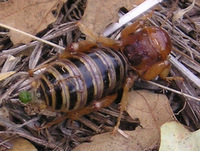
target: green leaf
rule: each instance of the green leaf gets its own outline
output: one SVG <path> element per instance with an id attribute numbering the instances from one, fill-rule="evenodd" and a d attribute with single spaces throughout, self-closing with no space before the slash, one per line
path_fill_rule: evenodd
<path id="1" fill-rule="evenodd" d="M 21 102 L 26 103 L 30 102 L 32 100 L 32 96 L 30 92 L 26 91 L 23 91 L 19 93 L 19 98 Z"/>

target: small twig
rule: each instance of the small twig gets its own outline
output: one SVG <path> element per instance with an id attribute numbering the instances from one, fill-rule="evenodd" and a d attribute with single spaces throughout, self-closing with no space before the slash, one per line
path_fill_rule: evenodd
<path id="1" fill-rule="evenodd" d="M 182 19 L 184 14 L 189 11 L 193 8 L 195 4 L 195 0 L 193 0 L 192 4 L 186 8 L 184 9 L 179 10 L 173 17 L 172 19 L 172 23 L 174 23 L 176 20 L 181 19 Z"/>
<path id="2" fill-rule="evenodd" d="M 53 144 L 38 138 L 34 137 L 30 135 L 28 135 L 24 133 L 17 131 L 12 132 L 10 131 L 0 131 L 0 134 L 13 134 L 11 135 L 15 134 L 13 135 L 18 135 L 32 141 L 36 143 L 47 147 L 52 149 L 57 147 L 57 145 Z"/>
<path id="3" fill-rule="evenodd" d="M 146 81 L 149 83 L 162 88 L 168 90 L 177 94 L 183 95 L 183 96 L 194 99 L 195 100 L 200 101 L 200 98 L 194 97 L 185 93 L 183 93 L 177 90 L 167 87 L 157 83 L 150 81 Z"/>
<path id="4" fill-rule="evenodd" d="M 63 36 L 62 35 L 67 33 L 68 32 L 75 30 L 77 28 L 77 24 L 76 26 L 75 22 L 72 22 L 68 23 L 64 23 L 60 25 L 55 28 L 51 29 L 48 33 L 43 36 L 42 39 L 49 40 L 50 40 L 59 36 Z M 19 53 L 24 50 L 29 50 L 27 49 L 35 46 L 39 43 L 42 43 L 38 41 L 34 41 L 29 43 L 28 44 L 19 46 L 15 48 L 12 48 L 7 50 L 3 50 L 1 54 L 0 52 L 0 58 L 2 59 L 6 58 L 10 55 L 14 55 Z"/>
<path id="5" fill-rule="evenodd" d="M 99 133 L 101 131 L 100 127 L 94 124 L 94 123 L 87 119 L 82 116 L 81 118 L 80 116 L 78 120 L 82 123 L 84 124 L 93 130 L 97 133 Z"/>
<path id="6" fill-rule="evenodd" d="M 117 130 L 120 134 L 126 138 L 128 138 L 128 135 L 122 130 L 118 128 Z"/>
<path id="7" fill-rule="evenodd" d="M 200 88 L 200 79 L 196 76 L 189 70 L 177 60 L 172 56 L 170 56 L 170 60 L 173 65 L 184 75 L 190 79 L 194 84 Z"/>
<path id="8" fill-rule="evenodd" d="M 25 32 L 18 29 L 12 27 L 4 24 L 2 23 L 0 23 L 0 26 L 10 30 L 13 30 L 14 31 L 22 34 L 32 38 L 36 40 L 47 44 L 56 48 L 63 50 L 66 48 L 63 47 L 58 45 L 46 40 L 40 38 Z"/>
<path id="9" fill-rule="evenodd" d="M 17 83 L 16 83 L 10 88 L 2 95 L 0 97 L 0 105 L 2 102 L 2 100 L 7 98 L 8 99 L 11 93 L 23 82 L 24 82 L 24 79 L 19 80 Z"/>
<path id="10" fill-rule="evenodd" d="M 40 116 L 36 117 L 27 121 L 22 124 L 19 124 L 16 126 L 20 128 L 27 125 L 31 125 L 30 124 L 35 122 L 39 120 L 40 117 L 38 117 Z"/>
<path id="11" fill-rule="evenodd" d="M 5 128 L 9 130 L 5 131 L 0 131 L 0 134 L 13 134 L 18 135 L 22 137 L 26 138 L 38 144 L 40 144 L 46 146 L 50 148 L 55 148 L 56 146 L 56 145 L 43 140 L 35 137 L 34 136 L 30 136 L 32 135 L 27 131 L 24 129 L 17 127 L 18 126 L 14 123 L 8 120 L 1 117 L 0 118 L 0 125 L 2 126 L 4 126 L 7 127 Z"/>
<path id="12" fill-rule="evenodd" d="M 2 140 L 1 138 L 0 142 L 1 140 L 0 145 L 1 146 L 3 146 L 7 148 L 5 149 L 10 149 L 14 146 L 8 141 L 12 141 L 11 140 L 16 138 L 19 136 L 13 136 L 15 137 L 11 136 L 11 138 L 6 138 L 6 140 Z"/>
<path id="13" fill-rule="evenodd" d="M 185 109 L 185 108 L 187 104 L 187 102 L 184 102 L 184 104 L 182 108 L 183 109 L 181 109 L 176 113 L 173 114 L 178 115 Z"/>

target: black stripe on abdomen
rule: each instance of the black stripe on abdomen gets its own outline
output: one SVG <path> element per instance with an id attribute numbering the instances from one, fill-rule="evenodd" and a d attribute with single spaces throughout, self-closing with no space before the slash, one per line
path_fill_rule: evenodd
<path id="1" fill-rule="evenodd" d="M 47 83 L 44 79 L 41 78 L 40 81 L 40 90 L 42 91 L 40 95 L 41 95 L 41 98 L 45 100 L 46 104 L 51 107 L 52 105 L 52 98 L 51 91 Z M 42 95 L 43 94 L 45 95 Z"/>
<path id="2" fill-rule="evenodd" d="M 82 61 L 81 61 L 79 57 L 75 57 L 77 58 L 71 58 L 70 61 L 71 61 L 76 65 L 80 72 L 82 77 L 84 78 L 82 79 L 84 82 L 86 86 L 87 90 L 87 97 L 86 95 L 87 100 L 82 101 L 85 103 L 83 104 L 87 104 L 88 97 L 89 98 L 91 99 L 89 100 L 93 100 L 94 96 L 94 86 L 93 79 L 91 73 L 88 69 L 88 64 Z M 80 91 L 79 93 L 81 93 Z"/>
<path id="3" fill-rule="evenodd" d="M 45 97 L 46 103 L 55 110 L 59 110 L 65 112 L 77 109 L 89 104 L 91 101 L 100 99 L 111 93 L 117 89 L 121 87 L 125 77 L 127 65 L 126 61 L 121 54 L 112 50 L 108 48 L 95 48 L 86 53 L 78 53 L 70 58 L 66 59 L 58 60 L 49 64 L 49 65 L 43 73 L 41 73 L 40 84 L 41 82 L 41 88 Z"/>
<path id="4" fill-rule="evenodd" d="M 107 92 L 109 88 L 109 83 L 110 81 L 108 75 L 108 65 L 107 67 L 106 63 L 103 62 L 102 58 L 100 58 L 95 52 L 93 53 L 88 53 L 88 54 L 95 63 L 100 72 L 100 73 L 102 77 L 103 87 L 103 91 L 104 91 L 103 93 Z"/>
<path id="5" fill-rule="evenodd" d="M 40 82 L 41 80 L 41 85 L 43 88 L 44 89 L 43 94 L 45 94 L 46 95 L 48 99 L 44 99 L 49 101 L 46 103 L 50 106 L 48 107 L 55 108 L 55 110 L 59 110 L 61 107 L 63 102 L 62 97 L 62 89 L 60 85 L 59 86 L 59 81 L 57 80 L 55 75 L 52 74 L 56 72 L 51 70 L 47 70 L 43 73 L 43 77 L 42 75 Z"/>
<path id="6" fill-rule="evenodd" d="M 68 110 L 70 110 L 74 109 L 76 103 L 77 97 L 77 92 L 75 84 L 74 84 L 75 82 L 72 76 L 71 77 L 68 71 L 65 67 L 66 66 L 63 66 L 58 64 L 54 64 L 52 65 L 60 74 L 59 80 L 60 79 L 61 79 L 60 82 L 64 83 L 68 88 L 68 92 L 70 100 L 66 100 L 66 104 L 67 102 L 69 106 Z M 58 92 L 58 94 L 60 90 L 58 89 L 57 88 Z M 62 106 L 58 106 L 61 107 L 58 109 L 61 109 Z M 66 91 L 65 93 L 67 93 Z"/>

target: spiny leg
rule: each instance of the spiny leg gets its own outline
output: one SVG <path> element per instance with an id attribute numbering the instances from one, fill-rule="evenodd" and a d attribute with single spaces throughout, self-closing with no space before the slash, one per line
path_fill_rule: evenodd
<path id="1" fill-rule="evenodd" d="M 123 93 L 122 98 L 120 104 L 120 109 L 119 118 L 118 116 L 116 127 L 115 125 L 113 132 L 111 133 L 115 134 L 118 129 L 120 125 L 120 123 L 122 116 L 123 112 L 126 108 L 128 101 L 128 94 L 129 90 L 133 85 L 134 81 L 136 80 L 137 76 L 131 76 L 127 78 L 123 87 Z"/>
<path id="2" fill-rule="evenodd" d="M 49 65 L 47 64 L 42 64 L 44 65 L 39 65 L 39 66 L 33 69 L 28 70 L 28 74 L 31 76 L 33 76 L 34 72 L 47 68 Z"/>
<path id="3" fill-rule="evenodd" d="M 108 37 L 103 36 L 99 36 L 95 34 L 86 27 L 80 22 L 77 22 L 78 25 L 81 30 L 82 28 L 82 30 L 92 42 L 97 43 L 99 43 L 106 47 L 113 48 L 113 49 L 118 50 L 119 48 L 119 44 L 116 40 L 108 38 Z"/>
<path id="4" fill-rule="evenodd" d="M 153 65 L 146 71 L 144 75 L 141 76 L 142 79 L 147 80 L 151 80 L 155 78 L 161 74 L 165 69 L 167 69 L 166 72 L 168 69 L 170 69 L 170 63 L 167 59 L 166 61 L 162 61 L 158 62 Z M 167 77 L 168 73 L 167 72 L 164 74 L 163 74 L 161 78 L 165 79 Z"/>
<path id="5" fill-rule="evenodd" d="M 137 21 L 130 25 L 125 27 L 122 31 L 121 34 L 121 38 L 122 40 L 128 38 L 131 33 L 133 33 L 139 29 L 144 27 L 145 25 L 145 19 L 146 21 L 148 17 L 149 18 L 153 15 L 153 11 L 151 12 L 148 14 L 147 14 Z"/>
<path id="6" fill-rule="evenodd" d="M 143 20 L 139 20 L 134 23 L 124 28 L 121 33 L 121 38 L 123 42 L 123 38 L 124 39 L 128 38 L 130 34 L 135 32 L 137 30 L 143 27 L 144 27 L 144 21 Z"/>
<path id="7" fill-rule="evenodd" d="M 77 120 L 80 116 L 85 115 L 98 110 L 102 108 L 107 107 L 115 100 L 116 100 L 117 96 L 116 92 L 115 94 L 108 96 L 105 97 L 97 101 L 92 102 L 90 105 L 78 110 L 78 111 L 71 112 L 66 115 L 67 117 L 73 120 Z"/>
<path id="8" fill-rule="evenodd" d="M 80 22 L 77 22 L 78 25 L 87 36 L 90 40 L 91 41 L 87 40 L 79 41 L 80 42 L 70 44 L 59 56 L 59 58 L 65 58 L 65 59 L 70 57 L 75 54 L 79 52 L 86 52 L 92 48 L 95 47 L 97 47 L 97 44 L 99 44 L 105 47 L 114 48 L 112 49 L 118 50 L 119 48 L 119 43 L 113 39 L 108 38 L 103 36 L 98 36 L 94 34 L 86 27 L 79 21 Z"/>
<path id="9" fill-rule="evenodd" d="M 59 56 L 59 58 L 64 59 L 66 59 L 70 57 L 79 52 L 85 52 L 89 50 L 94 47 L 97 47 L 97 44 L 93 42 L 85 40 L 81 41 L 78 41 L 80 42 L 70 44 Z"/>
<path id="10" fill-rule="evenodd" d="M 104 97 L 104 98 L 97 101 L 92 102 L 91 104 L 83 108 L 75 110 L 76 111 L 72 111 L 68 113 L 66 113 L 66 115 L 59 118 L 53 121 L 48 123 L 40 128 L 37 129 L 40 130 L 47 128 L 51 126 L 59 123 L 66 119 L 76 120 L 80 117 L 82 116 L 98 110 L 105 107 L 109 106 L 117 97 L 117 93 L 109 96 Z"/>
<path id="11" fill-rule="evenodd" d="M 145 73 L 146 74 L 142 75 L 142 78 L 145 80 L 151 80 L 155 78 L 157 77 L 155 76 L 159 76 L 160 78 L 169 82 L 173 80 L 178 80 L 182 82 L 183 80 L 183 78 L 179 77 L 168 77 L 169 71 L 170 73 L 171 66 L 169 61 L 167 60 L 163 61 L 158 62 L 150 67 Z"/>
<path id="12" fill-rule="evenodd" d="M 169 82 L 171 82 L 173 80 L 179 80 L 177 81 L 182 82 L 185 80 L 181 77 L 174 76 L 172 77 L 168 77 L 171 67 L 170 65 L 169 67 L 165 68 L 159 75 L 160 78 L 165 80 Z"/>

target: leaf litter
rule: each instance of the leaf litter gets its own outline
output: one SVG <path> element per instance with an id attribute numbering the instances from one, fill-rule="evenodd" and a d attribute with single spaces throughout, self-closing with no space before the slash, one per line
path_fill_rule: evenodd
<path id="1" fill-rule="evenodd" d="M 36 112 L 33 107 L 35 114 L 30 115 L 25 112 L 25 108 L 31 112 L 33 108 L 29 108 L 18 102 L 18 93 L 24 89 L 28 89 L 25 78 L 29 77 L 25 73 L 28 69 L 29 56 L 32 52 L 33 48 L 40 48 L 40 52 L 35 49 L 35 55 L 41 56 L 36 60 L 29 62 L 29 65 L 34 64 L 33 68 L 37 65 L 54 56 L 58 53 L 58 50 L 49 47 L 39 42 L 33 41 L 27 45 L 23 45 L 11 47 L 8 34 L 6 30 L 2 30 L 2 39 L 0 45 L 3 50 L 0 54 L 1 62 L 0 61 L 1 69 L 10 55 L 22 59 L 16 64 L 12 63 L 12 68 L 18 72 L 1 82 L 0 100 L 9 112 L 9 119 L 0 118 L 0 124 L 5 130 L 0 132 L 1 135 L 10 134 L 22 137 L 32 141 L 37 148 L 39 144 L 42 149 L 55 150 L 71 150 L 75 147 L 84 142 L 92 142 L 85 145 L 89 147 L 95 146 L 101 150 L 110 146 L 114 148 L 123 149 L 154 150 L 159 148 L 159 127 L 165 122 L 172 120 L 173 113 L 171 112 L 168 101 L 169 101 L 175 115 L 177 119 L 181 121 L 193 130 L 198 129 L 200 116 L 199 102 L 191 99 L 185 98 L 169 92 L 163 92 L 168 95 L 169 100 L 156 94 L 154 99 L 150 99 L 151 92 L 130 92 L 133 98 L 129 101 L 131 108 L 127 108 L 127 112 L 131 115 L 124 113 L 121 123 L 125 122 L 127 123 L 120 126 L 128 125 L 133 127 L 131 129 L 125 128 L 122 130 L 130 137 L 127 139 L 117 133 L 116 136 L 110 134 L 115 124 L 118 114 L 118 109 L 115 103 L 108 108 L 103 109 L 97 112 L 91 113 L 81 118 L 77 121 L 66 120 L 61 123 L 42 131 L 38 134 L 36 126 L 43 124 L 63 114 L 57 113 L 53 114 L 49 113 L 44 115 Z M 171 17 L 163 26 L 171 36 L 174 48 L 182 51 L 189 57 L 181 56 L 176 50 L 172 54 L 192 70 L 192 66 L 198 66 L 199 53 L 198 52 L 199 44 L 196 39 L 198 39 L 198 32 L 199 25 L 196 19 L 196 11 L 200 8 L 194 5 L 194 9 L 186 14 L 182 20 L 176 21 L 176 28 L 171 25 Z M 74 21 L 81 19 L 86 6 L 87 9 L 86 1 L 82 0 L 77 0 L 71 1 L 69 0 L 63 7 L 55 23 L 53 23 L 50 30 L 41 34 L 41 37 L 52 41 L 63 46 L 65 46 L 75 41 L 84 40 L 85 36 L 74 25 Z M 163 3 L 157 7 L 150 21 L 151 24 L 161 25 L 169 14 L 172 5 L 174 5 L 173 1 Z M 199 96 L 199 89 L 187 79 L 182 83 L 176 83 L 172 82 L 170 86 L 197 97 Z M 94 33 L 98 35 L 108 25 L 116 20 L 105 18 L 108 22 L 102 21 L 101 25 L 97 25 L 102 18 L 98 18 L 100 15 L 96 12 L 95 22 L 90 21 L 95 19 L 86 19 L 84 25 L 94 27 Z M 162 89 L 148 84 L 142 81 L 135 84 L 134 89 L 149 89 L 155 93 L 161 93 Z M 112 7 L 117 14 L 119 8 L 126 6 L 115 7 L 105 2 L 106 9 Z M 171 74 L 175 76 L 184 76 L 178 72 L 174 66 L 172 70 Z M 179 2 L 179 8 L 185 8 L 190 5 Z M 105 10 L 103 17 L 109 16 Z M 30 54 L 25 53 L 28 48 Z M 141 101 L 134 100 L 139 97 Z M 105 133 L 98 135 L 92 136 L 98 133 Z M 192 18 L 192 24 L 188 21 Z M 198 75 L 198 69 L 194 73 Z M 116 33 L 111 37 L 116 37 Z M 152 101 L 149 104 L 148 100 Z M 6 146 L 8 144 L 2 143 Z M 189 18 L 186 17 L 188 14 Z M 145 138 L 144 140 L 140 138 Z"/>
<path id="2" fill-rule="evenodd" d="M 10 0 L 8 1 L 0 4 L 0 22 L 10 26 L 21 30 L 30 34 L 34 35 L 45 29 L 50 24 L 56 21 L 59 12 L 65 0 L 50 0 L 52 1 L 44 0 L 38 0 L 34 1 L 26 0 Z M 10 31 L 10 37 L 13 44 L 26 43 L 30 42 L 32 40 L 31 38 L 15 32 L 14 31 Z"/>
<path id="3" fill-rule="evenodd" d="M 181 123 L 173 121 L 174 122 L 168 122 L 162 125 L 161 130 L 161 143 L 159 151 L 167 151 L 171 150 L 182 151 L 199 151 L 200 149 L 200 130 L 194 131 L 195 132 L 190 132 L 187 128 L 182 125 Z"/>
<path id="4" fill-rule="evenodd" d="M 87 2 L 86 9 L 83 16 L 81 20 L 81 23 L 89 30 L 93 32 L 93 34 L 97 35 L 101 35 L 107 26 L 112 23 L 117 22 L 119 18 L 118 12 L 119 12 L 121 8 L 127 8 L 125 9 L 129 10 L 133 9 L 136 6 L 143 2 L 145 0 L 113 0 L 109 2 L 106 0 L 88 0 Z M 80 28 L 81 31 L 84 32 L 85 31 Z"/>
<path id="5" fill-rule="evenodd" d="M 129 101 L 126 110 L 130 116 L 134 119 L 136 118 L 140 119 L 140 127 L 138 127 L 133 131 L 123 131 L 128 135 L 128 139 L 119 134 L 113 135 L 109 132 L 107 133 L 96 135 L 90 139 L 92 139 L 91 143 L 83 143 L 73 150 L 76 151 L 80 150 L 84 151 L 88 150 L 89 151 L 96 150 L 94 151 L 106 150 L 110 150 L 110 149 L 118 151 L 125 150 L 129 151 L 136 150 L 144 150 L 150 148 L 158 143 L 160 139 L 160 126 L 166 122 L 173 121 L 174 119 L 174 115 L 169 104 L 168 100 L 166 96 L 161 94 L 157 94 L 144 90 L 139 91 L 130 91 L 128 98 Z"/>

